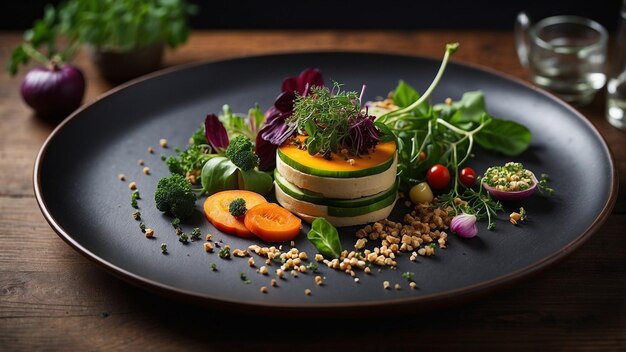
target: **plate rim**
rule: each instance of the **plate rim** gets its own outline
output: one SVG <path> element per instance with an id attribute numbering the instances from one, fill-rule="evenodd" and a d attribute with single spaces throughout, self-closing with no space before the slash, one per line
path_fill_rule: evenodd
<path id="1" fill-rule="evenodd" d="M 363 312 L 362 308 L 386 308 L 388 313 L 404 312 L 448 306 L 468 301 L 497 290 L 509 287 L 542 271 L 566 258 L 594 235 L 610 216 L 618 195 L 619 181 L 614 156 L 606 140 L 593 124 L 577 110 L 551 93 L 528 82 L 492 68 L 476 64 L 451 60 L 451 64 L 471 69 L 507 80 L 539 93 L 567 110 L 578 119 L 582 121 L 601 143 L 604 153 L 608 156 L 612 182 L 610 184 L 608 198 L 599 214 L 589 226 L 578 236 L 555 252 L 521 268 L 492 279 L 455 289 L 419 296 L 359 302 L 306 304 L 265 302 L 218 298 L 213 296 L 169 285 L 135 274 L 100 257 L 83 246 L 68 233 L 63 228 L 51 214 L 45 201 L 41 184 L 42 164 L 49 146 L 69 123 L 79 117 L 83 111 L 98 103 L 102 100 L 127 88 L 154 78 L 202 66 L 225 62 L 255 60 L 260 58 L 309 56 L 318 54 L 331 55 L 376 55 L 439 62 L 432 57 L 402 53 L 349 50 L 313 50 L 295 52 L 289 51 L 247 56 L 239 56 L 223 59 L 199 61 L 168 67 L 134 79 L 113 88 L 80 107 L 66 118 L 51 132 L 42 145 L 36 157 L 33 169 L 33 188 L 37 203 L 45 219 L 51 227 L 68 245 L 107 272 L 129 283 L 174 299 L 191 299 L 193 302 L 220 309 L 239 308 L 254 312 L 272 311 L 278 313 L 299 310 L 318 315 L 324 315 L 329 312 L 337 313 L 338 309 L 354 313 Z M 456 302 L 450 302 L 452 298 L 457 298 Z"/>

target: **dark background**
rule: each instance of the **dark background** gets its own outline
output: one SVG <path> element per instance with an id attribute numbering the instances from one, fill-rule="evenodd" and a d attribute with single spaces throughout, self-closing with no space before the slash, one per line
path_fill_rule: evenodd
<path id="1" fill-rule="evenodd" d="M 192 27 L 199 29 L 404 29 L 511 29 L 516 15 L 520 11 L 525 10 L 533 20 L 557 14 L 570 14 L 583 16 L 596 20 L 611 30 L 615 28 L 619 14 L 621 0 L 530 0 L 522 1 L 492 0 L 447 0 L 409 1 L 403 0 L 371 2 L 367 1 L 281 0 L 277 1 L 265 0 L 187 0 L 199 6 L 199 13 L 190 20 Z M 39 0 L 0 0 L 0 30 L 23 30 L 30 27 L 34 20 L 42 16 L 44 5 L 48 3 L 56 4 L 61 1 Z"/>

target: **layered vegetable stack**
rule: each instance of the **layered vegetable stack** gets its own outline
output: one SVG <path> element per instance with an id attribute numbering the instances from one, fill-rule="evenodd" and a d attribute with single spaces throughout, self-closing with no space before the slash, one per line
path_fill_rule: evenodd
<path id="1" fill-rule="evenodd" d="M 287 138 L 276 151 L 275 190 L 277 201 L 284 207 L 308 221 L 318 217 L 324 217 L 336 226 L 348 226 L 368 223 L 386 218 L 390 214 L 397 197 L 397 167 L 396 144 L 391 135 L 387 136 L 377 128 L 373 117 L 361 105 L 361 98 L 356 92 L 342 91 L 339 85 L 335 84 L 332 91 L 325 87 L 314 86 L 295 98 L 291 116 L 286 121 Z"/>
<path id="2" fill-rule="evenodd" d="M 277 166 L 274 174 L 276 198 L 281 205 L 309 222 L 318 217 L 323 217 L 336 226 L 348 226 L 369 223 L 386 218 L 390 213 L 395 203 L 397 195 L 396 173 L 397 169 L 396 144 L 391 141 L 378 144 L 370 154 L 354 158 L 332 153 L 328 160 L 319 154 L 311 155 L 292 142 L 285 143 L 277 150 Z M 295 139 L 302 143 L 307 137 L 300 136 Z"/>

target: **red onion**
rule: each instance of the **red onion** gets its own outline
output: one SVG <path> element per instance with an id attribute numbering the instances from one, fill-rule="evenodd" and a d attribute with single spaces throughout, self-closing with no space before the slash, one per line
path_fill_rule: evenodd
<path id="1" fill-rule="evenodd" d="M 25 76 L 21 85 L 21 93 L 24 100 L 29 106 L 33 108 L 40 117 L 55 119 L 64 118 L 80 106 L 85 92 L 85 81 L 82 72 L 77 68 L 68 64 L 63 64 L 59 66 L 54 64 L 49 67 L 37 67 L 30 70 Z"/>
<path id="2" fill-rule="evenodd" d="M 483 187 L 496 199 L 505 201 L 512 200 L 519 200 L 531 196 L 536 190 L 538 185 L 538 181 L 533 173 L 529 171 L 531 174 L 531 180 L 533 181 L 533 185 L 527 189 L 519 191 L 507 191 L 499 190 L 495 188 L 490 186 L 485 182 L 483 182 Z"/>
<path id="3" fill-rule="evenodd" d="M 475 215 L 467 214 L 464 213 L 454 216 L 450 224 L 450 229 L 455 233 L 461 237 L 467 238 L 471 238 L 476 236 L 478 231 L 476 224 L 477 219 Z"/>

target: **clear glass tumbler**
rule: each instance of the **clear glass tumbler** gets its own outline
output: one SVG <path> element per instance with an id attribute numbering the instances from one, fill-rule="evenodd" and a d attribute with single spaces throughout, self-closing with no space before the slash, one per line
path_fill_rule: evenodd
<path id="1" fill-rule="evenodd" d="M 615 61 L 613 62 L 607 85 L 607 119 L 615 127 L 626 130 L 626 0 L 624 0 L 620 14 L 620 21 L 617 36 Z"/>

